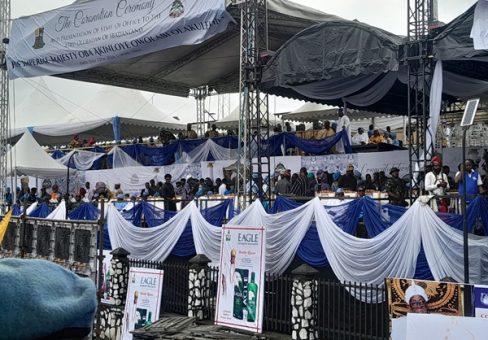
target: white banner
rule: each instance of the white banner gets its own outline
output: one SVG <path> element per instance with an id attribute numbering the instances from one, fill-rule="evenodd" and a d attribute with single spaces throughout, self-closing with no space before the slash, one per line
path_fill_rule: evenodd
<path id="1" fill-rule="evenodd" d="M 72 4 L 61 8 L 31 16 L 18 18 L 13 21 L 7 53 L 7 62 L 10 79 L 64 73 L 91 68 L 106 63 L 115 62 L 178 46 L 198 44 L 225 30 L 232 17 L 226 12 L 224 0 L 100 0 Z"/>
<path id="2" fill-rule="evenodd" d="M 261 333 L 262 329 L 264 298 L 265 249 L 265 233 L 263 227 L 223 226 L 222 231 L 218 293 L 215 324 L 251 331 L 257 333 Z"/>
<path id="3" fill-rule="evenodd" d="M 132 340 L 132 335 L 130 332 L 148 325 L 158 320 L 159 316 L 162 294 L 163 278 L 164 274 L 162 270 L 149 269 L 143 268 L 130 268 L 129 273 L 129 280 L 126 303 L 122 323 L 122 340 Z"/>
<path id="4" fill-rule="evenodd" d="M 409 173 L 409 167 L 408 150 L 400 150 L 396 151 L 381 152 L 367 153 L 341 154 L 317 156 L 303 156 L 301 159 L 301 165 L 307 168 L 307 170 L 314 171 L 323 170 L 332 173 L 338 170 L 342 172 L 346 171 L 347 165 L 351 164 L 362 174 L 363 179 L 367 173 L 373 175 L 373 173 L 383 171 L 389 176 L 389 172 L 392 167 L 396 167 L 400 169 L 400 177 L 401 177 Z"/>

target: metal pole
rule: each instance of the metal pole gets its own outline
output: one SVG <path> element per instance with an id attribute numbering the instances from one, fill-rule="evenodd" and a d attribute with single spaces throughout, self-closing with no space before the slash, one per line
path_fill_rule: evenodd
<path id="1" fill-rule="evenodd" d="M 65 200 L 66 210 L 65 218 L 67 221 L 68 217 L 68 208 L 69 190 L 69 186 L 70 178 L 69 180 L 70 165 L 72 158 L 77 152 L 76 149 L 71 155 L 68 160 L 67 167 L 67 188 L 65 196 Z"/>
<path id="2" fill-rule="evenodd" d="M 466 176 L 465 169 L 466 155 L 465 149 L 467 128 L 463 128 L 462 153 L 463 170 L 462 173 L 463 189 L 462 204 L 461 206 L 463 218 L 463 240 L 464 262 L 464 282 L 469 284 L 469 260 L 468 237 L 468 223 L 466 210 L 467 206 L 467 189 Z"/>
<path id="3" fill-rule="evenodd" d="M 98 305 L 96 317 L 96 339 L 101 339 L 101 299 L 103 294 L 102 289 L 102 282 L 104 273 L 103 272 L 103 261 L 104 257 L 103 252 L 104 228 L 104 208 L 105 199 L 102 199 L 101 202 L 100 213 L 100 217 L 98 221 L 99 228 L 98 247 L 98 257 L 97 255 L 98 260 L 97 281 L 97 305 Z"/>

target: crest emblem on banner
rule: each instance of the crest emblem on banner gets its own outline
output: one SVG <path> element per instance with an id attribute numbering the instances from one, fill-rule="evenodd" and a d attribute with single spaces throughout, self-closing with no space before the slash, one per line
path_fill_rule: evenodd
<path id="1" fill-rule="evenodd" d="M 481 293 L 480 298 L 480 302 L 486 306 L 488 306 L 488 293 Z"/>
<path id="2" fill-rule="evenodd" d="M 35 37 L 35 41 L 33 47 L 35 49 L 40 49 L 44 47 L 45 45 L 44 40 L 43 42 L 44 27 L 38 27 L 34 32 Z"/>
<path id="3" fill-rule="evenodd" d="M 230 241 L 231 239 L 231 235 L 230 230 L 227 230 L 227 232 L 225 236 L 226 240 L 226 241 Z"/>
<path id="4" fill-rule="evenodd" d="M 176 0 L 172 3 L 171 8 L 169 13 L 169 17 L 173 18 L 177 18 L 184 14 L 184 6 L 182 0 Z"/>

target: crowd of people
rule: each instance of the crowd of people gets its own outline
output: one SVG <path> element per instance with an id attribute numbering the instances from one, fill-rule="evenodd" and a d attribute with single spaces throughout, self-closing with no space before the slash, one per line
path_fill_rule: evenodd
<path id="1" fill-rule="evenodd" d="M 104 182 L 96 182 L 94 189 L 89 182 L 74 192 L 64 195 L 60 192 L 58 184 L 50 185 L 49 181 L 38 190 L 23 183 L 21 187 L 16 188 L 17 203 L 23 206 L 38 202 L 55 206 L 64 198 L 70 211 L 75 209 L 85 202 L 96 201 L 101 198 L 119 201 L 131 201 L 153 199 L 164 199 L 165 210 L 176 211 L 176 202 L 181 201 L 183 207 L 190 201 L 196 198 L 215 195 L 226 196 L 235 194 L 237 177 L 235 172 L 225 171 L 223 178 L 194 178 L 189 175 L 174 182 L 170 174 L 164 175 L 164 182 L 152 179 L 138 192 L 125 192 L 119 183 L 110 190 Z M 272 177 L 271 184 L 268 178 L 259 178 L 254 174 L 245 187 L 246 192 L 259 193 L 258 185 L 262 185 L 262 192 L 269 192 L 278 195 L 300 198 L 313 197 L 320 193 L 329 192 L 340 198 L 346 192 L 356 192 L 359 198 L 370 192 L 387 192 L 389 203 L 400 206 L 406 206 L 411 178 L 402 179 L 399 168 L 393 166 L 388 172 L 388 177 L 384 170 L 363 175 L 349 163 L 344 173 L 338 170 L 331 172 L 320 170 L 314 172 L 302 167 L 298 173 L 293 173 L 289 170 L 282 170 Z M 450 167 L 443 165 L 440 156 L 435 156 L 418 178 L 424 193 L 435 196 L 433 208 L 442 212 L 449 212 L 449 200 L 445 197 L 449 190 L 458 190 L 458 195 L 463 195 L 465 183 L 468 204 L 477 194 L 488 192 L 488 176 L 480 174 L 474 161 L 466 160 L 465 164 L 460 164 L 455 177 L 450 176 Z M 4 198 L 7 205 L 12 206 L 14 195 L 8 187 Z"/>

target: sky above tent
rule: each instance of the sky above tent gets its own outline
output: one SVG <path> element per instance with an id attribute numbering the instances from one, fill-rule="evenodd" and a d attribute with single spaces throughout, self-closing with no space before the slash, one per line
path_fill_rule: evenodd
<path id="1" fill-rule="evenodd" d="M 348 19 L 355 19 L 397 34 L 405 35 L 407 28 L 407 0 L 343 0 L 339 1 L 325 0 L 294 0 L 299 4 L 315 8 L 326 13 L 333 14 Z M 46 82 L 52 90 L 51 96 L 56 97 L 60 106 L 69 111 L 75 111 L 105 87 L 101 85 L 84 83 L 49 77 L 45 77 Z M 157 94 L 144 93 L 144 96 L 168 115 L 172 117 L 178 117 L 182 123 L 196 121 L 196 107 L 194 98 L 183 98 Z M 11 0 L 11 14 L 12 18 L 39 13 L 71 4 L 74 0 L 45 0 L 41 1 L 23 0 Z M 439 14 L 439 21 L 448 22 L 469 8 L 477 0 L 438 0 Z M 291 111 L 302 105 L 302 102 L 278 98 L 270 98 L 270 113 Z M 14 82 L 14 89 L 18 89 L 19 94 L 15 97 L 14 102 L 20 103 L 22 90 L 29 92 L 39 80 L 34 78 L 26 80 L 21 79 Z M 206 104 L 210 112 L 218 112 L 218 99 L 214 97 L 209 97 Z M 228 112 L 238 104 L 238 95 L 231 95 Z"/>

